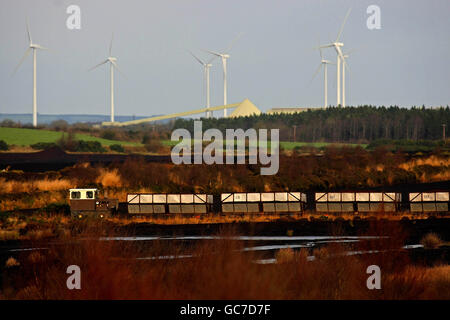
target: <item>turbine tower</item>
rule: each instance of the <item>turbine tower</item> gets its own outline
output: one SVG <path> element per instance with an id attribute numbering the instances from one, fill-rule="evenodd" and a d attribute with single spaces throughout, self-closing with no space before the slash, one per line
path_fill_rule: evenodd
<path id="1" fill-rule="evenodd" d="M 344 26 L 349 15 L 351 10 L 351 7 L 347 12 L 336 39 L 335 41 L 326 45 L 320 46 L 319 45 L 319 49 L 332 47 L 336 50 L 337 56 L 337 106 L 341 105 L 341 75 L 340 70 L 341 64 L 346 64 L 345 58 L 343 56 L 341 48 L 345 45 L 341 42 L 339 42 L 339 40 L 342 34 L 344 27 Z"/>
<path id="2" fill-rule="evenodd" d="M 343 85 L 342 90 L 342 104 L 344 108 L 346 106 L 345 93 L 345 80 L 346 82 L 345 73 L 346 67 L 350 70 L 349 66 L 347 63 L 347 58 L 349 58 L 350 51 L 351 52 L 355 50 L 351 50 L 348 52 L 343 54 L 344 64 L 343 62 L 342 82 Z"/>
<path id="3" fill-rule="evenodd" d="M 343 62 L 344 62 L 342 66 L 343 70 L 342 71 L 342 106 L 344 107 L 346 106 L 345 95 L 345 70 L 346 60 L 344 60 L 350 56 L 345 54 L 343 56 Z"/>
<path id="4" fill-rule="evenodd" d="M 324 68 L 324 108 L 327 108 L 328 106 L 327 91 L 327 66 L 328 64 L 332 64 L 332 62 L 323 58 L 322 51 L 321 49 L 320 52 L 321 62 L 319 65 L 311 81 L 314 79 L 319 72 L 322 67 Z"/>
<path id="5" fill-rule="evenodd" d="M 242 34 L 241 32 L 234 40 L 233 40 L 228 48 L 221 53 L 205 50 L 207 52 L 221 58 L 223 67 L 223 73 L 224 91 L 223 89 L 224 95 L 224 100 L 223 104 L 227 106 L 227 59 L 230 58 L 229 52 L 236 41 Z M 227 117 L 227 109 L 224 109 L 224 117 Z"/>
<path id="6" fill-rule="evenodd" d="M 189 51 L 192 56 L 204 67 L 204 71 L 206 86 L 206 108 L 210 109 L 210 69 L 212 65 L 211 63 L 214 58 L 209 61 L 206 63 L 204 62 L 196 56 L 191 52 Z M 205 116 L 206 114 L 206 118 L 208 118 L 212 117 L 212 111 L 206 111 Z"/>
<path id="7" fill-rule="evenodd" d="M 41 49 L 42 50 L 48 50 L 48 49 L 38 44 L 32 42 L 31 33 L 29 27 L 28 20 L 26 24 L 29 43 L 29 47 L 25 52 L 19 63 L 14 70 L 13 75 L 15 74 L 20 66 L 24 61 L 31 51 L 33 52 L 33 110 L 32 108 L 33 117 L 32 121 L 33 123 L 33 127 L 37 127 L 37 95 L 36 76 L 37 62 L 36 58 L 37 50 Z"/>
<path id="8" fill-rule="evenodd" d="M 114 122 L 114 69 L 116 69 L 123 74 L 118 67 L 117 62 L 117 58 L 112 56 L 112 50 L 113 36 L 112 36 L 109 49 L 109 55 L 106 60 L 96 65 L 88 70 L 89 71 L 90 71 L 104 64 L 109 62 L 110 64 L 110 93 L 111 113 L 111 122 Z"/>

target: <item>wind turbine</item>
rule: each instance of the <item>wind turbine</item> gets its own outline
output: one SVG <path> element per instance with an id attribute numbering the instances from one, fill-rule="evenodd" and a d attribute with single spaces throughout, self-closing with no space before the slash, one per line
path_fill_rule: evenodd
<path id="1" fill-rule="evenodd" d="M 227 59 L 230 58 L 229 52 L 236 41 L 242 34 L 241 32 L 231 43 L 229 47 L 222 52 L 224 53 L 220 53 L 212 51 L 204 50 L 207 52 L 221 58 L 223 67 L 223 71 L 224 91 L 224 100 L 223 104 L 227 106 Z M 224 117 L 227 117 L 227 109 L 224 109 Z"/>
<path id="2" fill-rule="evenodd" d="M 349 57 L 350 52 L 355 51 L 353 50 L 348 51 L 348 52 L 343 54 L 343 59 L 344 62 L 342 68 L 343 66 L 342 80 L 343 84 L 342 91 L 342 104 L 344 108 L 346 106 L 345 93 L 345 73 L 346 65 L 350 72 L 350 69 L 346 61 L 347 57 L 348 59 Z"/>
<path id="3" fill-rule="evenodd" d="M 36 77 L 36 66 L 37 68 L 36 56 L 37 50 L 41 49 L 42 50 L 48 50 L 48 48 L 46 48 L 38 44 L 32 42 L 32 40 L 31 33 L 29 29 L 28 20 L 26 24 L 29 43 L 29 47 L 28 48 L 25 52 L 19 63 L 16 67 L 13 73 L 13 75 L 15 74 L 20 66 L 24 61 L 31 51 L 33 52 L 33 120 L 33 126 L 36 127 L 37 125 L 37 100 Z"/>
<path id="4" fill-rule="evenodd" d="M 347 12 L 336 39 L 334 42 L 327 44 L 328 45 L 319 46 L 319 49 L 326 48 L 334 47 L 336 51 L 337 55 L 337 106 L 341 105 L 341 84 L 340 86 L 341 76 L 340 71 L 341 63 L 346 64 L 345 58 L 343 56 L 341 48 L 345 45 L 341 42 L 339 42 L 340 37 L 342 34 L 344 26 L 349 15 L 351 11 L 351 7 Z"/>
<path id="5" fill-rule="evenodd" d="M 104 64 L 109 62 L 110 64 L 110 92 L 111 98 L 110 96 L 111 108 L 111 122 L 114 122 L 114 68 L 116 69 L 123 74 L 120 70 L 117 65 L 117 58 L 112 56 L 112 50 L 113 36 L 112 36 L 109 49 L 109 55 L 106 60 L 96 65 L 88 70 L 89 71 L 90 71 Z"/>
<path id="6" fill-rule="evenodd" d="M 196 56 L 190 51 L 189 51 L 192 56 L 204 67 L 204 71 L 206 84 L 206 106 L 209 110 L 210 106 L 210 69 L 212 65 L 211 63 L 214 58 L 210 60 L 206 63 L 204 62 Z M 206 114 L 206 118 L 210 118 L 212 116 L 212 112 L 207 110 Z"/>
<path id="7" fill-rule="evenodd" d="M 328 107 L 327 96 L 327 66 L 328 64 L 332 64 L 332 62 L 323 58 L 322 50 L 320 48 L 320 52 L 321 62 L 318 67 L 311 81 L 314 79 L 319 72 L 322 67 L 324 68 L 324 108 L 326 108 Z"/>

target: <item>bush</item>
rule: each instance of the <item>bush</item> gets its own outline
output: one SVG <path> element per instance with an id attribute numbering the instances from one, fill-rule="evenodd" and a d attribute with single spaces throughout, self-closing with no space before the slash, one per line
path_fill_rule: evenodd
<path id="1" fill-rule="evenodd" d="M 51 142 L 40 142 L 30 145 L 30 147 L 36 150 L 46 150 L 58 146 L 55 143 Z"/>
<path id="2" fill-rule="evenodd" d="M 69 124 L 64 120 L 56 120 L 54 121 L 53 121 L 49 124 L 49 128 L 58 131 L 67 131 Z"/>
<path id="3" fill-rule="evenodd" d="M 4 151 L 9 150 L 9 146 L 8 145 L 5 141 L 1 140 L 0 141 L 0 151 Z"/>
<path id="4" fill-rule="evenodd" d="M 63 133 L 61 137 L 56 143 L 56 145 L 60 147 L 61 149 L 71 151 L 76 151 L 77 145 L 78 144 L 76 140 L 75 141 L 75 136 L 73 132 L 68 132 L 68 134 Z"/>
<path id="5" fill-rule="evenodd" d="M 437 234 L 433 233 L 428 233 L 422 238 L 421 243 L 426 249 L 434 249 L 439 247 L 442 243 L 442 241 Z"/>
<path id="6" fill-rule="evenodd" d="M 116 133 L 114 131 L 110 130 L 106 130 L 102 132 L 100 136 L 101 136 L 101 138 L 109 140 L 115 140 L 116 138 Z"/>
<path id="7" fill-rule="evenodd" d="M 6 119 L 1 122 L 0 123 L 0 127 L 8 127 L 12 128 L 14 127 L 18 127 L 18 125 L 13 121 L 9 119 Z"/>
<path id="8" fill-rule="evenodd" d="M 162 149 L 162 145 L 160 141 L 156 139 L 150 139 L 145 145 L 145 149 L 150 152 L 157 152 L 161 150 Z"/>
<path id="9" fill-rule="evenodd" d="M 286 263 L 291 262 L 293 261 L 295 257 L 295 253 L 293 249 L 291 248 L 282 248 L 276 252 L 276 256 L 275 257 L 277 261 L 277 263 Z"/>
<path id="10" fill-rule="evenodd" d="M 122 153 L 125 152 L 125 151 L 122 145 L 118 144 L 114 144 L 109 147 L 111 151 L 114 151 Z"/>
<path id="11" fill-rule="evenodd" d="M 75 148 L 75 151 L 80 152 L 104 152 L 106 151 L 103 147 L 100 142 L 96 141 L 87 141 L 79 140 Z"/>

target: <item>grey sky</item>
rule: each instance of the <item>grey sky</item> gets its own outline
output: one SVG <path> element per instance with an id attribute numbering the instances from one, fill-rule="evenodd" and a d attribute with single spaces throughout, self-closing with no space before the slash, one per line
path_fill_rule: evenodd
<path id="1" fill-rule="evenodd" d="M 109 67 L 103 66 L 90 72 L 86 70 L 106 58 L 112 31 L 114 31 L 113 55 L 117 57 L 119 67 L 127 76 L 116 75 L 116 115 L 146 115 L 178 112 L 205 106 L 203 69 L 185 50 L 190 49 L 204 59 L 210 58 L 201 48 L 219 51 L 225 48 L 238 33 L 243 32 L 243 36 L 235 43 L 228 61 L 228 102 L 233 103 L 248 98 L 263 111 L 273 107 L 318 106 L 323 105 L 323 73 L 310 81 L 320 61 L 319 53 L 311 48 L 336 38 L 339 27 L 349 6 L 352 10 L 343 33 L 344 51 L 356 49 L 348 60 L 351 69 L 347 79 L 347 105 L 369 104 L 410 106 L 415 105 L 437 106 L 450 104 L 450 1 L 364 0 L 230 0 L 226 1 L 198 0 L 131 0 L 126 1 L 96 0 L 1 0 L 0 8 L 0 113 L 30 113 L 32 104 L 32 59 L 30 55 L 13 78 L 11 74 L 27 47 L 26 16 L 29 20 L 33 41 L 52 49 L 38 52 L 38 113 L 109 114 Z M 222 105 L 223 98 L 222 66 L 217 58 L 211 70 L 211 105 Z M 66 25 L 66 9 L 71 3 L 81 6 L 81 30 L 67 30 Z M 381 9 L 381 30 L 368 30 L 366 7 L 376 3 Z M 336 67 L 329 66 L 329 103 L 336 104 Z M 336 54 L 331 49 L 324 52 L 329 60 L 336 61 Z"/>

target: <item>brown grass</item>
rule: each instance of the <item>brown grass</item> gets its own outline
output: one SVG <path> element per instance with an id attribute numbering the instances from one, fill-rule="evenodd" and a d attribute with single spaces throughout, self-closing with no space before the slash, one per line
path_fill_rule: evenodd
<path id="1" fill-rule="evenodd" d="M 399 165 L 399 167 L 405 170 L 409 171 L 415 169 L 413 168 L 419 166 L 424 165 L 428 165 L 437 167 L 450 166 L 450 158 L 446 157 L 444 158 L 433 155 L 432 156 L 425 158 L 420 158 L 405 162 Z"/>
<path id="2" fill-rule="evenodd" d="M 67 201 L 67 193 L 62 191 L 56 192 L 41 193 L 33 194 L 28 194 L 24 196 L 20 196 L 12 199 L 7 199 L 0 202 L 0 211 L 10 211 L 20 209 L 39 208 L 43 208 L 51 204 L 58 203 L 63 203 Z"/>
<path id="3" fill-rule="evenodd" d="M 6 268 L 17 267 L 15 266 L 20 266 L 20 263 L 14 258 L 13 257 L 9 257 L 6 262 L 5 265 Z"/>
<path id="4" fill-rule="evenodd" d="M 15 240 L 19 239 L 19 232 L 16 230 L 0 230 L 0 241 L 9 240 Z"/>
<path id="5" fill-rule="evenodd" d="M 219 234 L 224 240 L 203 241 L 185 249 L 195 257 L 169 260 L 135 260 L 139 257 L 185 254 L 179 245 L 156 241 L 144 247 L 128 242 L 98 241 L 98 234 L 114 236 L 113 231 L 92 225 L 79 225 L 74 231 L 81 232 L 72 242 L 50 246 L 50 250 L 24 254 L 17 259 L 20 266 L 16 275 L 10 274 L 0 289 L 0 298 L 7 299 L 450 299 L 450 266 L 444 265 L 430 268 L 415 266 L 394 256 L 386 257 L 396 261 L 391 265 L 385 264 L 376 256 L 346 256 L 342 254 L 348 248 L 335 244 L 309 252 L 305 249 L 297 251 L 291 249 L 281 250 L 276 255 L 278 263 L 271 265 L 261 265 L 253 262 L 262 257 L 256 252 L 242 252 L 243 244 L 225 238 L 236 233 L 231 229 L 223 229 Z M 371 264 L 382 265 L 382 290 L 368 290 L 366 286 L 366 267 Z M 82 274 L 82 290 L 67 290 L 66 285 L 67 274 L 64 269 L 73 264 L 80 266 Z M 307 261 L 306 257 L 312 254 L 317 258 L 313 261 Z"/>
<path id="6" fill-rule="evenodd" d="M 66 179 L 53 179 L 55 180 L 48 179 L 25 181 L 7 180 L 3 178 L 0 178 L 0 193 L 29 193 L 39 191 L 56 191 L 69 189 L 73 186 L 72 182 Z"/>
<path id="7" fill-rule="evenodd" d="M 118 172 L 118 169 L 107 170 L 102 168 L 100 171 L 98 178 L 97 177 L 96 182 L 101 184 L 104 188 L 111 187 L 116 187 L 114 188 L 122 187 L 123 185 L 120 175 Z"/>
<path id="8" fill-rule="evenodd" d="M 443 244 L 442 240 L 439 237 L 436 233 L 428 233 L 422 238 L 420 243 L 427 249 L 433 249 L 437 248 Z"/>

